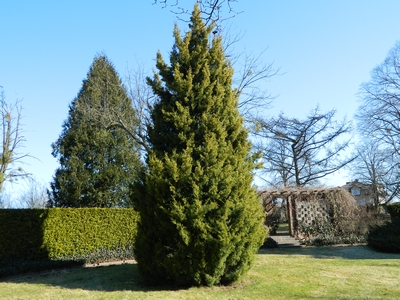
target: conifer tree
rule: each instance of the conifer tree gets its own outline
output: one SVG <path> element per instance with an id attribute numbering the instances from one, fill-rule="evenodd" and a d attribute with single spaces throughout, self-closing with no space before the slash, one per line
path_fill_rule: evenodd
<path id="1" fill-rule="evenodd" d="M 260 202 L 252 185 L 254 161 L 250 153 L 251 144 L 237 107 L 238 103 L 237 95 L 231 86 L 233 71 L 230 63 L 225 57 L 220 37 L 215 35 L 209 40 L 214 26 L 206 27 L 201 18 L 197 5 L 191 17 L 190 31 L 181 38 L 181 33 L 176 25 L 174 31 L 175 42 L 170 57 L 170 65 L 165 63 L 161 54 L 157 55 L 157 73 L 148 81 L 158 99 L 152 112 L 152 126 L 149 130 L 149 141 L 151 148 L 147 156 L 147 169 L 136 186 L 136 207 L 141 215 L 135 251 L 140 271 L 145 279 L 153 283 L 167 282 L 180 285 L 205 285 L 228 284 L 236 280 L 250 268 L 254 255 L 262 243 L 266 233 L 262 227 L 263 215 Z"/>
<path id="2" fill-rule="evenodd" d="M 122 83 L 115 69 L 106 56 L 100 55 L 95 57 L 85 80 L 77 96 L 70 105 L 68 119 L 64 121 L 62 133 L 56 142 L 52 144 L 53 154 L 60 161 L 60 167 L 56 170 L 51 186 L 49 206 L 56 207 L 119 207 L 130 206 L 129 187 L 141 167 L 137 146 L 133 140 L 124 130 L 117 127 L 105 128 L 101 126 L 100 116 L 97 114 L 93 115 L 89 112 L 94 109 L 102 111 L 106 114 L 111 107 L 122 112 L 127 122 L 136 122 L 132 104 Z"/>

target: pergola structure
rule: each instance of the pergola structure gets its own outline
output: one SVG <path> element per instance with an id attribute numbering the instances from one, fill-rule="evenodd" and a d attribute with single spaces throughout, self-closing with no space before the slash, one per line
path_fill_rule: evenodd
<path id="1" fill-rule="evenodd" d="M 301 239 L 302 235 L 299 229 L 299 224 L 312 225 L 315 219 L 320 219 L 328 221 L 332 221 L 336 213 L 339 213 L 337 204 L 340 203 L 350 202 L 354 203 L 354 198 L 345 190 L 341 188 L 284 188 L 280 189 L 265 190 L 258 193 L 263 201 L 263 205 L 267 213 L 272 209 L 274 199 L 280 198 L 286 201 L 290 236 L 291 235 Z"/>

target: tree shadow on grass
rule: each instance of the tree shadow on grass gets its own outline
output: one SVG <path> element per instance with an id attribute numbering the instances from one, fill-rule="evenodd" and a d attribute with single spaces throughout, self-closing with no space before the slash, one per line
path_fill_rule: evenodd
<path id="1" fill-rule="evenodd" d="M 307 247 L 286 248 L 282 248 L 260 249 L 258 253 L 260 254 L 287 255 L 303 255 L 310 256 L 314 258 L 339 258 L 352 260 L 363 259 L 400 259 L 400 254 L 393 254 L 389 253 L 377 252 L 365 245 L 337 245 L 333 246 Z"/>
<path id="2" fill-rule="evenodd" d="M 38 284 L 69 289 L 78 289 L 90 291 L 110 292 L 121 291 L 144 292 L 185 290 L 186 288 L 171 285 L 149 286 L 144 283 L 138 269 L 138 265 L 133 263 L 123 263 L 125 264 L 91 267 L 75 267 L 17 276 L 9 278 L 2 278 L 0 281 L 10 283 Z M 400 254 L 390 254 L 377 252 L 364 245 L 356 245 L 352 246 L 334 246 L 312 247 L 290 248 L 259 249 L 258 255 L 306 255 L 317 259 L 338 258 L 353 260 L 362 259 L 400 259 Z"/>
<path id="3" fill-rule="evenodd" d="M 70 268 L 84 265 L 84 261 L 70 260 L 54 260 L 47 258 L 13 258 L 15 259 L 0 260 L 0 282 L 4 278 L 13 276 L 17 276 L 27 274 L 33 274 L 41 272 L 45 272 L 49 270 L 54 270 L 66 268 Z"/>
<path id="4" fill-rule="evenodd" d="M 143 283 L 137 264 L 127 263 L 123 264 L 92 267 L 82 267 L 68 268 L 60 270 L 55 270 L 39 273 L 22 275 L 10 278 L 4 278 L 0 281 L 10 283 L 41 284 L 69 289 L 79 289 L 91 291 L 101 291 L 105 292 L 124 291 L 139 291 L 143 292 L 160 291 L 168 291 L 183 290 L 186 288 L 170 285 L 149 286 Z"/>

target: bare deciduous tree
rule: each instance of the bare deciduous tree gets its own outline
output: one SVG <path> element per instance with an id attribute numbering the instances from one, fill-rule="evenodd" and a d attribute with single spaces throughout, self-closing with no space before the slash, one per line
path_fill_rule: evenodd
<path id="1" fill-rule="evenodd" d="M 267 81 L 279 73 L 280 69 L 273 66 L 273 63 L 263 63 L 262 59 L 266 49 L 262 51 L 257 55 L 248 54 L 244 52 L 239 55 L 230 52 L 234 45 L 241 39 L 240 34 L 230 35 L 230 27 L 224 28 L 224 49 L 227 57 L 230 59 L 235 70 L 234 83 L 237 92 L 240 96 L 239 101 L 239 108 L 243 116 L 245 116 L 246 122 L 253 121 L 255 116 L 261 114 L 265 109 L 269 108 L 271 101 L 275 98 L 260 84 Z M 232 5 L 239 0 L 197 0 L 196 2 L 199 6 L 201 13 L 207 26 L 214 22 L 217 26 L 217 30 L 212 34 L 222 34 L 222 29 L 221 22 L 233 17 L 239 13 L 232 8 Z M 184 14 L 190 17 L 193 7 L 191 2 L 187 8 L 183 1 L 175 0 L 154 0 L 153 4 L 162 4 L 164 8 L 168 6 L 173 7 L 172 12 L 179 15 Z M 225 19 L 222 15 L 227 12 Z"/>
<path id="2" fill-rule="evenodd" d="M 369 184 L 372 188 L 375 208 L 380 204 L 386 204 L 391 202 L 394 198 L 399 196 L 400 192 L 400 186 L 399 171 L 397 165 L 394 160 L 396 159 L 387 148 L 383 148 L 380 144 L 375 141 L 369 140 L 364 140 L 355 150 L 356 159 L 349 165 L 350 172 L 353 177 L 358 179 L 365 184 Z"/>
<path id="3" fill-rule="evenodd" d="M 260 171 L 261 175 L 260 178 L 267 183 L 267 185 L 275 188 L 286 187 L 293 185 L 294 181 L 293 161 L 291 158 L 291 152 L 290 148 L 286 147 L 287 143 L 283 140 L 279 139 L 275 139 L 263 138 L 257 145 L 255 148 L 260 152 L 264 160 L 268 157 L 268 163 L 264 163 L 263 167 Z"/>
<path id="4" fill-rule="evenodd" d="M 245 54 L 242 60 L 240 56 L 234 59 L 233 65 L 236 69 L 238 74 L 235 78 L 234 83 L 236 86 L 236 90 L 239 97 L 239 103 L 238 107 L 241 113 L 245 118 L 246 122 L 252 122 L 261 115 L 262 115 L 265 110 L 269 108 L 271 103 L 275 96 L 270 94 L 262 85 L 270 80 L 275 76 L 279 74 L 280 69 L 274 67 L 273 63 L 262 63 L 262 58 L 265 50 L 256 56 Z M 243 63 L 239 63 L 241 60 Z"/>
<path id="5" fill-rule="evenodd" d="M 361 85 L 359 95 L 362 101 L 355 118 L 358 120 L 358 129 L 359 133 L 365 140 L 369 140 L 379 148 L 364 148 L 362 153 L 365 157 L 363 163 L 366 168 L 363 176 L 371 177 L 369 168 L 376 163 L 380 164 L 382 175 L 379 183 L 384 185 L 387 195 L 387 201 L 391 201 L 394 197 L 398 197 L 400 192 L 400 166 L 399 162 L 400 158 L 400 41 L 398 41 L 388 54 L 384 61 L 372 70 L 370 80 Z"/>
<path id="6" fill-rule="evenodd" d="M 232 4 L 239 1 L 237 0 L 197 0 L 196 2 L 199 6 L 201 12 L 202 18 L 206 25 L 209 25 L 213 22 L 217 24 L 227 19 L 229 19 L 240 13 L 233 8 Z M 183 15 L 189 17 L 193 9 L 193 2 L 185 3 L 185 1 L 173 0 L 154 0 L 153 3 L 154 4 L 160 3 L 164 8 L 170 6 L 172 12 L 176 14 L 180 20 L 188 21 L 178 16 Z"/>
<path id="7" fill-rule="evenodd" d="M 0 209 L 11 208 L 12 206 L 11 195 L 6 193 L 5 194 L 4 191 L 0 193 Z"/>
<path id="8" fill-rule="evenodd" d="M 27 189 L 22 194 L 18 199 L 20 206 L 24 208 L 45 208 L 47 204 L 49 199 L 48 200 L 47 188 L 44 184 L 40 183 L 33 179 L 29 180 L 29 185 Z"/>
<path id="9" fill-rule="evenodd" d="M 258 119 L 256 123 L 256 135 L 267 141 L 266 145 L 259 145 L 258 148 L 261 152 L 265 163 L 265 170 L 273 174 L 279 178 L 278 183 L 284 186 L 291 185 L 302 187 L 315 184 L 322 178 L 339 170 L 355 159 L 353 157 L 341 159 L 341 155 L 349 147 L 350 139 L 343 142 L 337 142 L 345 135 L 351 132 L 352 128 L 350 123 L 345 120 L 339 123 L 333 120 L 336 112 L 337 111 L 333 110 L 322 114 L 317 106 L 303 121 L 295 118 L 288 118 L 281 114 L 277 119 L 273 118 L 270 120 Z"/>
<path id="10" fill-rule="evenodd" d="M 21 121 L 22 115 L 22 107 L 20 101 L 16 101 L 15 103 L 10 103 L 6 101 L 5 92 L 1 90 L 0 98 L 1 116 L 2 149 L 0 155 L 0 191 L 1 191 L 6 181 L 12 182 L 21 178 L 27 178 L 32 174 L 25 172 L 21 166 L 15 166 L 18 164 L 22 164 L 24 158 L 31 157 L 29 154 L 21 153 L 19 152 L 25 142 L 25 138 L 23 133 Z"/>
<path id="11" fill-rule="evenodd" d="M 362 84 L 360 90 L 360 95 L 362 102 L 358 110 L 356 117 L 358 120 L 358 125 L 360 134 L 379 141 L 388 145 L 392 150 L 393 154 L 400 154 L 400 40 L 390 51 L 383 63 L 372 70 L 370 81 Z"/>

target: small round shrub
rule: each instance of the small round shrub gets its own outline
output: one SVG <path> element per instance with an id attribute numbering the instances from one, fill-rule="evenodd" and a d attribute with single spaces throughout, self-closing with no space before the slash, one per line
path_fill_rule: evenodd
<path id="1" fill-rule="evenodd" d="M 278 243 L 273 239 L 270 237 L 269 237 L 265 239 L 264 244 L 260 247 L 263 248 L 276 248 L 278 247 Z"/>

